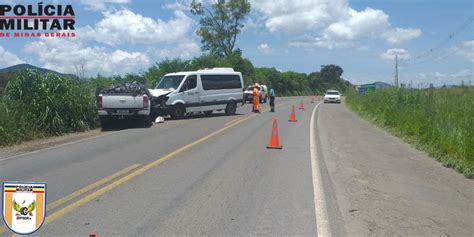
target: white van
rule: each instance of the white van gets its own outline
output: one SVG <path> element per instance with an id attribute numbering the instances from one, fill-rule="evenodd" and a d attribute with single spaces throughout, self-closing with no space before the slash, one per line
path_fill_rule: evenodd
<path id="1" fill-rule="evenodd" d="M 152 97 L 152 105 L 159 115 L 171 115 L 172 118 L 177 119 L 183 118 L 188 113 L 203 112 L 210 115 L 213 111 L 220 111 L 224 110 L 226 114 L 231 115 L 235 114 L 237 106 L 243 99 L 243 80 L 240 72 L 236 72 L 231 68 L 215 68 L 195 71 L 171 73 L 167 74 L 160 80 L 155 88 L 149 90 Z"/>

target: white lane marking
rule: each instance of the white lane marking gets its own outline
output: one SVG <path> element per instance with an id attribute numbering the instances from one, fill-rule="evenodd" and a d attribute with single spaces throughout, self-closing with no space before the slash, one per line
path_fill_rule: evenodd
<path id="1" fill-rule="evenodd" d="M 315 122 L 315 115 L 318 108 L 321 103 L 320 101 L 315 107 L 312 113 L 311 119 L 310 130 L 310 144 L 311 164 L 312 168 L 313 188 L 314 193 L 315 213 L 316 219 L 317 233 L 319 237 L 331 237 L 331 234 L 327 209 L 327 208 L 322 182 L 321 171 L 317 157 L 316 143 L 315 128 L 314 126 Z"/>
<path id="2" fill-rule="evenodd" d="M 108 132 L 108 133 L 82 139 L 66 143 L 60 144 L 54 146 L 48 147 L 42 149 L 36 150 L 29 152 L 23 153 L 8 157 L 0 159 L 0 162 L 28 155 L 38 153 L 44 151 L 69 145 L 85 141 L 103 137 L 119 133 L 127 130 L 119 130 L 121 131 Z"/>

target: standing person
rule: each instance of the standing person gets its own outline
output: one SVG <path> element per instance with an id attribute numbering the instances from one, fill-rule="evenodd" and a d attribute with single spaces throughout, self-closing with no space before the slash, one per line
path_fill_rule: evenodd
<path id="1" fill-rule="evenodd" d="M 272 85 L 269 91 L 270 101 L 269 103 L 271 108 L 271 112 L 275 112 L 275 92 L 273 87 Z"/>
<path id="2" fill-rule="evenodd" d="M 253 111 L 256 113 L 260 113 L 259 109 L 260 107 L 260 91 L 259 86 L 256 82 L 254 89 L 253 90 Z"/>

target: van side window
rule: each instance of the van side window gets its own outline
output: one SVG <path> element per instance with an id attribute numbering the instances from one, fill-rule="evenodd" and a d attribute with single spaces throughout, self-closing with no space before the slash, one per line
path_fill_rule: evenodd
<path id="1" fill-rule="evenodd" d="M 180 92 L 181 92 L 196 88 L 197 86 L 197 76 L 195 75 L 191 75 L 187 77 L 185 82 L 183 84 L 180 90 Z"/>
<path id="2" fill-rule="evenodd" d="M 240 78 L 238 75 L 201 75 L 201 79 L 202 85 L 204 90 L 212 90 L 231 89 L 238 89 L 242 88 L 242 86 Z"/>
<path id="3" fill-rule="evenodd" d="M 193 89 L 197 87 L 197 76 L 195 75 L 191 75 L 187 77 L 188 83 L 188 90 L 191 89 Z"/>

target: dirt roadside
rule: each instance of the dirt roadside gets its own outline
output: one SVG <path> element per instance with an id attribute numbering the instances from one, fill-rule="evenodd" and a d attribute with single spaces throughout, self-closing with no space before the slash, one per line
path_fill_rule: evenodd
<path id="1" fill-rule="evenodd" d="M 60 145 L 68 143 L 75 142 L 81 140 L 105 135 L 114 131 L 103 131 L 100 129 L 94 129 L 83 132 L 73 133 L 64 135 L 51 137 L 43 138 L 36 139 L 19 144 L 5 147 L 0 147 L 0 159 L 4 159 L 13 156 L 25 153 L 39 150 Z"/>

